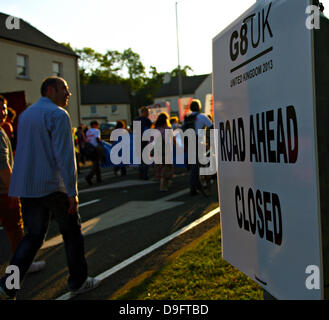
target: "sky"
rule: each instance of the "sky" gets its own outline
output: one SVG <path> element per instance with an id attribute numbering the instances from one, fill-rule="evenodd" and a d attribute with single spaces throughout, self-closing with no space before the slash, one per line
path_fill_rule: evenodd
<path id="1" fill-rule="evenodd" d="M 140 0 L 51 0 L 0 0 L 0 12 L 24 19 L 39 30 L 58 42 L 69 42 L 73 48 L 90 47 L 99 52 L 104 53 L 108 50 L 122 51 L 129 48 L 139 54 L 147 72 L 150 66 L 155 66 L 159 72 L 169 72 L 178 66 L 178 57 L 176 27 L 176 2 L 177 6 L 179 49 L 180 66 L 189 65 L 193 70 L 189 75 L 212 73 L 212 39 L 251 6 L 257 1 L 255 0 Z M 329 9 L 329 0 L 323 0 L 327 17 Z"/>

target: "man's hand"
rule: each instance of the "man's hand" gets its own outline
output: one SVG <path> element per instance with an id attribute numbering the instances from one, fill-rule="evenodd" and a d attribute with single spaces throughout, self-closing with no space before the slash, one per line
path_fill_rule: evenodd
<path id="1" fill-rule="evenodd" d="M 68 213 L 70 214 L 74 214 L 78 212 L 78 207 L 79 201 L 77 196 L 73 196 L 75 197 L 68 197 L 69 202 L 69 206 Z"/>
<path id="2" fill-rule="evenodd" d="M 19 204 L 18 199 L 17 197 L 8 197 L 8 204 L 7 204 L 9 209 L 14 209 L 19 208 Z"/>

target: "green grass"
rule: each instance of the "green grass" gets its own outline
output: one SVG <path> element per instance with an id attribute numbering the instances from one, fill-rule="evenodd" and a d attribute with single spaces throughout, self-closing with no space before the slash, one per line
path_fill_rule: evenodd
<path id="1" fill-rule="evenodd" d="M 134 285 L 129 288 L 125 288 L 114 297 L 114 299 L 137 300 L 244 300 L 259 300 L 263 299 L 263 293 L 260 286 L 258 285 L 238 270 L 222 259 L 221 254 L 221 236 L 219 227 L 215 227 L 205 234 L 201 240 L 195 242 L 185 251 L 170 261 L 157 271 L 153 272 L 149 272 L 141 276 L 141 280 L 137 280 Z"/>

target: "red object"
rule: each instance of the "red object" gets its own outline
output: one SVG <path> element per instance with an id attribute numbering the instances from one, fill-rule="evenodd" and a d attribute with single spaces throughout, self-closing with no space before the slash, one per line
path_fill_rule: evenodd
<path id="1" fill-rule="evenodd" d="M 16 132 L 17 128 L 17 123 L 19 115 L 25 110 L 27 106 L 26 101 L 25 91 L 15 91 L 17 92 L 12 92 L 0 93 L 3 96 L 7 99 L 7 107 L 9 107 L 15 110 L 16 114 L 16 118 L 14 119 L 13 126 L 14 132 Z"/>
<path id="2" fill-rule="evenodd" d="M 179 119 L 182 123 L 184 120 L 185 116 L 191 113 L 189 107 L 190 109 L 190 105 L 193 100 L 192 96 L 187 98 L 182 98 L 178 99 L 179 117 Z"/>
<path id="3" fill-rule="evenodd" d="M 12 144 L 13 152 L 15 153 L 16 146 L 17 140 L 17 128 L 19 115 L 27 108 L 25 93 L 25 91 L 15 91 L 17 92 L 12 92 L 0 93 L 0 94 L 6 98 L 7 102 L 7 107 L 11 108 L 12 109 L 16 112 L 16 116 L 12 124 L 13 130 L 10 135 L 6 134 L 9 136 Z M 4 129 L 7 133 L 6 129 L 10 133 L 10 128 L 4 128 Z M 6 127 L 7 122 L 2 126 Z M 11 126 L 11 123 L 8 124 Z"/>

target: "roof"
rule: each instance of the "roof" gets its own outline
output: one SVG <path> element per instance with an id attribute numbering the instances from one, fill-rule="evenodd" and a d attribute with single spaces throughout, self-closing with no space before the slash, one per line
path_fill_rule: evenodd
<path id="1" fill-rule="evenodd" d="M 79 57 L 76 53 L 64 46 L 58 43 L 22 19 L 19 19 L 19 29 L 6 29 L 6 22 L 9 15 L 0 12 L 0 38 L 17 42 L 28 45 L 46 49 L 69 55 Z"/>
<path id="2" fill-rule="evenodd" d="M 182 77 L 182 94 L 185 95 L 190 94 L 194 94 L 195 92 L 201 84 L 209 75 L 210 74 L 207 74 L 203 75 L 199 75 L 187 77 Z M 176 77 L 171 79 L 169 83 L 164 83 L 159 89 L 154 96 L 157 97 L 179 96 L 179 92 L 178 77 Z"/>
<path id="3" fill-rule="evenodd" d="M 119 84 L 89 84 L 85 85 L 81 85 L 81 104 L 129 104 L 130 102 L 129 96 L 124 86 Z"/>

